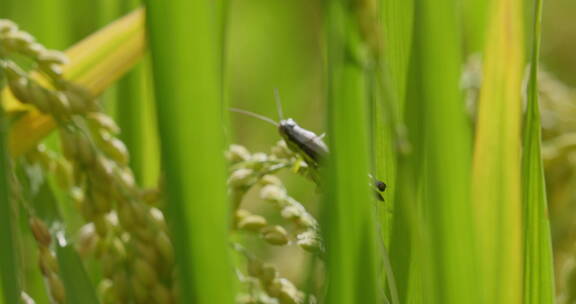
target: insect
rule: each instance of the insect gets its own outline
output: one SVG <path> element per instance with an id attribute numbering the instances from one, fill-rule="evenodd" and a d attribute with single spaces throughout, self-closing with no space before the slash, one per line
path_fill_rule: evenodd
<path id="1" fill-rule="evenodd" d="M 320 166 L 329 153 L 329 149 L 323 140 L 324 134 L 319 135 L 298 125 L 292 118 L 284 119 L 281 103 L 278 90 L 275 90 L 275 100 L 280 121 L 277 122 L 267 117 L 251 112 L 235 108 L 230 108 L 231 111 L 254 117 L 272 124 L 277 127 L 280 135 L 284 140 L 291 151 L 301 156 L 308 166 L 313 169 L 314 174 L 312 177 L 318 184 L 319 178 L 317 173 Z M 384 201 L 381 193 L 385 191 L 387 185 L 383 182 L 378 180 L 370 175 L 371 183 L 375 189 L 375 193 L 378 199 Z"/>

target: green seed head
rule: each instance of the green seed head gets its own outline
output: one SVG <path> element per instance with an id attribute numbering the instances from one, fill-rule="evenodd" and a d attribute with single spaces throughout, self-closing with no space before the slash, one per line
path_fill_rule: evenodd
<path id="1" fill-rule="evenodd" d="M 256 232 L 260 231 L 261 229 L 267 225 L 267 222 L 265 218 L 261 216 L 257 215 L 249 215 L 244 217 L 237 223 L 238 229 Z"/>
<path id="2" fill-rule="evenodd" d="M 263 187 L 260 192 L 260 197 L 265 200 L 273 202 L 282 202 L 286 197 L 286 193 L 284 189 L 278 186 L 274 185 L 268 185 L 264 187 Z"/>
<path id="3" fill-rule="evenodd" d="M 51 235 L 45 223 L 40 219 L 34 216 L 31 216 L 29 220 L 29 224 L 34 237 L 39 244 L 45 247 L 49 246 L 51 242 Z"/>
<path id="4" fill-rule="evenodd" d="M 234 188 L 240 188 L 246 186 L 253 177 L 252 175 L 254 172 L 253 170 L 244 168 L 239 169 L 233 172 L 228 180 L 229 185 Z"/>
<path id="5" fill-rule="evenodd" d="M 269 226 L 262 229 L 261 232 L 263 239 L 270 244 L 275 245 L 284 245 L 288 243 L 288 235 L 286 231 L 283 227 L 277 225 L 275 226 Z"/>
<path id="6" fill-rule="evenodd" d="M 54 255 L 50 250 L 48 247 L 40 246 L 39 249 L 39 263 L 40 269 L 43 275 L 46 276 L 51 273 L 58 273 L 59 271 L 59 266 Z"/>
<path id="7" fill-rule="evenodd" d="M 136 279 L 142 282 L 144 286 L 150 287 L 158 283 L 157 282 L 156 273 L 151 265 L 143 259 L 139 258 L 133 263 L 133 270 L 135 275 L 135 279 Z"/>
<path id="8" fill-rule="evenodd" d="M 231 145 L 229 149 L 226 154 L 226 157 L 232 164 L 240 162 L 249 160 L 251 156 L 249 152 L 244 146 L 238 145 Z"/>
<path id="9" fill-rule="evenodd" d="M 56 303 L 64 303 L 65 301 L 65 289 L 63 284 L 61 280 L 55 273 L 51 273 L 47 278 L 47 280 L 51 296 Z"/>

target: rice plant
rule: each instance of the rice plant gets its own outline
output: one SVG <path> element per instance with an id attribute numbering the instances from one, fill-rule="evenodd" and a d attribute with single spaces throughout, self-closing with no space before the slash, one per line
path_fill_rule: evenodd
<path id="1" fill-rule="evenodd" d="M 570 2 L 519 1 L 391 0 L 259 1 L 110 1 L 24 0 L 44 9 L 42 14 L 27 8 L 22 1 L 3 0 L 0 9 L 0 303 L 243 303 L 247 304 L 372 303 L 572 303 L 576 300 L 573 209 L 576 204 L 576 96 L 573 64 L 563 51 L 576 49 L 569 42 L 558 49 L 558 35 L 576 32 L 550 26 L 561 20 L 570 24 Z"/>

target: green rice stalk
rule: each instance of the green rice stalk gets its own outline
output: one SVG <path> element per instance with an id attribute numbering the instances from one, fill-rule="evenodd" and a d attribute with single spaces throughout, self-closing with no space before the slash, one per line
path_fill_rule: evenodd
<path id="1" fill-rule="evenodd" d="M 532 39 L 532 51 L 530 63 L 530 75 L 527 94 L 528 102 L 524 122 L 523 138 L 524 142 L 522 170 L 523 174 L 524 236 L 524 303 L 555 303 L 554 272 L 550 227 L 548 215 L 548 210 L 541 149 L 541 123 L 539 105 L 538 74 L 539 55 L 541 36 L 542 0 L 535 0 Z"/>
<path id="2" fill-rule="evenodd" d="M 383 62 L 386 68 L 389 72 L 390 91 L 390 96 L 395 101 L 398 115 L 403 115 L 406 96 L 409 63 L 411 54 L 412 47 L 414 16 L 414 0 L 400 0 L 386 1 L 382 0 L 380 3 L 382 13 L 383 41 Z"/>
<path id="3" fill-rule="evenodd" d="M 228 241 L 229 214 L 226 194 L 222 103 L 219 53 L 217 49 L 217 28 L 212 3 L 205 0 L 184 0 L 167 2 L 147 1 L 148 25 L 154 75 L 156 100 L 163 168 L 165 172 L 168 218 L 174 238 L 182 302 L 203 304 L 214 303 L 233 303 L 235 293 Z"/>
<path id="4" fill-rule="evenodd" d="M 478 274 L 482 288 L 482 303 L 519 303 L 523 296 L 523 257 L 521 183 L 521 136 L 521 85 L 524 72 L 524 49 L 522 11 L 522 0 L 506 0 L 494 1 L 489 12 L 490 18 L 486 41 L 490 41 L 485 47 L 483 74 L 483 83 L 480 93 L 472 174 L 472 195 L 479 252 L 482 266 Z"/>
<path id="5" fill-rule="evenodd" d="M 382 299 L 378 284 L 379 265 L 378 260 L 380 256 L 376 233 L 374 199 L 371 195 L 367 180 L 369 164 L 369 144 L 368 113 L 369 99 L 367 69 L 374 66 L 373 52 L 377 43 L 373 40 L 377 35 L 370 31 L 374 27 L 363 27 L 361 21 L 371 21 L 356 16 L 373 16 L 372 1 L 342 1 L 336 0 L 325 2 L 327 51 L 328 55 L 328 121 L 329 147 L 332 153 L 327 161 L 328 166 L 327 171 L 323 173 L 327 181 L 326 196 L 323 203 L 321 227 L 326 241 L 327 286 L 326 303 L 379 303 Z"/>
<path id="6" fill-rule="evenodd" d="M 418 55 L 420 51 L 419 40 L 415 40 L 409 43 L 411 47 L 409 61 L 406 72 L 406 82 L 404 108 L 403 113 L 400 119 L 402 123 L 400 131 L 404 130 L 404 135 L 401 131 L 398 135 L 398 164 L 396 184 L 389 186 L 396 188 L 390 240 L 390 258 L 396 281 L 400 303 L 421 303 L 425 293 L 423 289 L 423 258 L 426 257 L 423 236 L 422 204 L 424 175 L 422 169 L 424 161 L 424 131 L 421 123 L 424 119 L 423 107 L 421 105 L 422 96 L 420 79 L 420 59 Z M 399 75 L 391 75 L 391 77 L 399 77 Z M 414 15 L 414 10 L 409 13 Z M 402 88 L 396 88 L 398 92 Z M 384 47 L 395 47 L 392 45 Z"/>
<path id="7" fill-rule="evenodd" d="M 474 225 L 472 219 L 473 210 L 469 197 L 471 150 L 472 139 L 467 116 L 459 89 L 460 67 L 460 43 L 456 13 L 457 1 L 436 1 L 432 0 L 416 3 L 416 22 L 414 39 L 418 40 L 416 54 L 420 72 L 420 102 L 423 109 L 423 119 L 421 123 L 425 133 L 421 145 L 424 149 L 424 165 L 423 169 L 424 179 L 422 220 L 424 224 L 425 268 L 424 282 L 426 299 L 436 303 L 479 303 L 478 285 L 475 280 L 476 266 L 478 262 L 474 244 Z"/>
<path id="8" fill-rule="evenodd" d="M 487 31 L 488 18 L 490 11 L 489 12 L 490 5 L 495 1 L 477 0 L 469 0 L 462 2 L 461 10 L 461 18 L 460 22 L 462 23 L 463 27 L 465 54 L 468 55 L 473 53 L 480 52 L 485 48 L 485 44 Z"/>
<path id="9" fill-rule="evenodd" d="M 145 122 L 149 123 L 154 120 L 150 117 L 146 116 L 146 109 L 151 107 L 151 103 L 149 99 L 144 97 L 153 95 L 152 90 L 148 89 L 145 84 L 145 77 L 144 73 L 149 73 L 149 65 L 144 62 L 137 65 L 120 80 L 117 86 L 116 120 L 122 130 L 121 137 L 131 154 L 132 161 L 130 165 L 138 182 L 143 182 L 143 172 L 150 164 L 154 162 L 149 155 L 150 151 L 145 147 Z M 140 1 L 133 0 L 124 2 L 121 8 L 122 12 L 127 12 L 133 10 L 139 5 Z"/>
<path id="10" fill-rule="evenodd" d="M 66 292 L 66 303 L 75 304 L 98 304 L 100 302 L 96 296 L 95 290 L 91 283 L 82 261 L 72 244 L 67 244 L 65 240 L 59 238 L 56 252 L 58 258 L 58 262 L 61 268 L 61 274 Z"/>
<path id="11" fill-rule="evenodd" d="M 7 144 L 8 125 L 0 96 L 0 215 L 2 218 L 0 221 L 0 275 L 4 303 L 18 303 L 20 298 L 20 286 L 17 249 L 17 239 L 18 233 L 15 214 L 16 208 L 10 194 L 10 184 L 9 179 L 12 172 L 8 153 Z M 4 71 L 0 67 L 0 88 L 3 88 L 5 84 Z"/>

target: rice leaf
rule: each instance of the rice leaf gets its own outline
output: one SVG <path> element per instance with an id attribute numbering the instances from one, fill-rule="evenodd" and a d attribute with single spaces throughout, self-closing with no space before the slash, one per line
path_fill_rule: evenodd
<path id="1" fill-rule="evenodd" d="M 397 150 L 404 140 L 402 132 L 402 115 L 406 97 L 406 85 L 408 78 L 408 67 L 412 39 L 413 9 L 413 1 L 381 1 L 382 31 L 382 51 L 379 55 L 380 65 L 378 72 L 371 79 L 370 85 L 373 92 L 373 101 L 371 110 L 373 123 L 372 132 L 374 155 L 374 172 L 378 178 L 384 180 L 391 185 L 396 185 L 397 155 Z M 389 202 L 385 209 L 391 212 L 385 212 L 383 216 L 385 242 L 389 244 L 389 238 L 391 219 L 388 215 L 392 214 L 393 204 L 396 200 L 397 187 L 388 187 L 386 196 Z"/>
<path id="2" fill-rule="evenodd" d="M 520 166 L 520 144 L 521 85 L 524 68 L 522 2 L 518 0 L 494 1 L 489 12 L 490 20 L 486 39 L 491 42 L 486 45 L 484 59 L 483 82 L 480 94 L 473 165 L 472 196 L 475 212 L 475 217 L 482 262 L 481 276 L 483 293 L 482 303 L 519 303 L 522 298 L 523 249 L 522 238 L 522 218 Z"/>
<path id="3" fill-rule="evenodd" d="M 402 115 L 406 96 L 406 88 L 408 77 L 408 68 L 411 54 L 413 33 L 414 15 L 414 0 L 399 0 L 385 1 L 381 1 L 383 33 L 384 50 L 383 54 L 384 62 L 390 72 L 391 96 L 396 102 L 399 114 Z"/>
<path id="4" fill-rule="evenodd" d="M 538 68 L 541 28 L 542 0 L 534 0 L 534 12 L 532 40 L 532 51 L 530 63 L 530 72 L 527 96 L 528 100 L 524 121 L 523 139 L 524 141 L 522 170 L 523 174 L 524 236 L 524 303 L 555 303 L 554 281 L 551 237 L 547 206 L 547 201 L 541 151 L 541 127 L 538 97 Z"/>
<path id="5" fill-rule="evenodd" d="M 383 35 L 382 68 L 381 77 L 379 81 L 381 94 L 373 109 L 375 162 L 375 173 L 377 177 L 384 180 L 388 185 L 384 203 L 380 213 L 385 243 L 390 249 L 390 270 L 393 281 L 387 281 L 390 291 L 390 300 L 394 302 L 405 303 L 408 291 L 413 286 L 410 282 L 416 268 L 413 262 L 415 257 L 412 250 L 415 240 L 414 234 L 416 231 L 412 214 L 415 210 L 415 203 L 412 196 L 417 188 L 412 163 L 406 153 L 407 140 L 406 135 L 405 118 L 412 116 L 407 101 L 407 93 L 413 86 L 410 80 L 410 69 L 413 45 L 414 1 L 381 1 Z M 413 290 L 417 295 L 420 290 Z"/>
<path id="6" fill-rule="evenodd" d="M 87 274 L 81 259 L 72 245 L 66 242 L 66 241 L 62 231 L 58 236 L 58 243 L 56 249 L 56 253 L 60 269 L 60 273 L 66 290 L 66 299 L 67 303 L 76 304 L 98 304 L 99 302 L 94 288 Z"/>
<path id="7" fill-rule="evenodd" d="M 373 199 L 370 195 L 367 178 L 369 161 L 368 120 L 368 80 L 360 58 L 351 58 L 353 50 L 357 50 L 362 47 L 354 14 L 347 10 L 346 1 L 330 1 L 326 3 L 327 23 L 328 69 L 328 118 L 329 146 L 332 153 L 328 162 L 327 181 L 327 194 L 323 208 L 323 230 L 326 239 L 328 288 L 325 303 L 378 303 L 377 268 L 378 247 L 376 244 L 373 203 Z"/>
<path id="8" fill-rule="evenodd" d="M 462 1 L 462 20 L 464 36 L 464 43 L 466 54 L 467 55 L 477 52 L 481 52 L 485 48 L 486 34 L 486 29 L 489 13 L 488 9 L 494 1 L 478 0 L 469 0 L 465 1 Z"/>
<path id="9" fill-rule="evenodd" d="M 424 155 L 421 145 L 422 129 L 420 125 L 422 112 L 422 107 L 420 103 L 419 81 L 416 76 L 420 73 L 415 69 L 418 65 L 412 57 L 409 71 L 408 90 L 405 107 L 405 114 L 403 120 L 406 125 L 402 128 L 407 132 L 397 139 L 396 143 L 399 150 L 397 161 L 397 176 L 394 183 L 389 186 L 395 189 L 390 242 L 390 255 L 392 266 L 396 280 L 400 303 L 411 303 L 408 298 L 421 297 L 422 291 L 421 256 L 423 252 L 421 211 L 422 205 L 422 189 L 423 175 L 420 174 L 422 162 Z M 413 49 L 411 57 L 415 54 Z"/>
<path id="10" fill-rule="evenodd" d="M 118 82 L 116 96 L 119 102 L 116 105 L 116 115 L 119 126 L 122 131 L 121 138 L 129 150 L 131 159 L 130 166 L 133 171 L 137 181 L 142 182 L 146 165 L 154 162 L 150 160 L 146 162 L 148 151 L 144 145 L 145 134 L 144 129 L 146 119 L 145 113 L 146 107 L 149 107 L 150 103 L 145 97 L 153 95 L 152 91 L 146 88 L 144 74 L 149 72 L 149 65 L 144 66 L 144 63 L 139 63 Z M 120 8 L 121 11 L 129 11 L 134 9 L 139 5 L 140 1 L 132 0 L 123 2 Z"/>
<path id="11" fill-rule="evenodd" d="M 384 91 L 377 82 L 382 78 L 377 75 L 369 74 L 370 87 L 373 91 L 372 102 L 370 106 L 371 120 L 372 125 L 371 132 L 373 156 L 373 176 L 380 181 L 384 181 L 387 185 L 387 190 L 382 195 L 386 202 L 376 205 L 378 237 L 383 247 L 383 264 L 381 272 L 386 274 L 385 279 L 386 284 L 389 288 L 389 293 L 392 303 L 399 303 L 398 293 L 395 276 L 392 267 L 388 250 L 390 242 L 390 238 L 393 212 L 394 208 L 392 204 L 395 200 L 396 188 L 389 185 L 396 185 L 396 171 L 397 167 L 396 156 L 396 151 L 394 131 L 394 126 L 389 112 L 385 110 L 391 101 L 385 97 Z"/>
<path id="12" fill-rule="evenodd" d="M 213 17 L 212 2 L 205 0 L 166 1 L 147 1 L 148 25 L 153 66 L 157 109 L 163 167 L 165 171 L 168 219 L 173 236 L 183 303 L 233 303 L 234 297 L 233 275 L 229 253 L 228 238 L 229 215 L 226 193 L 221 90 L 220 65 L 217 49 L 217 28 Z"/>
<path id="13" fill-rule="evenodd" d="M 469 198 L 471 151 L 471 134 L 466 113 L 459 88 L 460 66 L 460 43 L 456 11 L 457 5 L 456 1 L 439 1 L 429 0 L 416 3 L 415 48 L 416 63 L 418 61 L 420 90 L 419 103 L 423 110 L 421 123 L 424 135 L 419 146 L 423 147 L 423 166 L 420 174 L 424 176 L 422 210 L 424 253 L 424 290 L 425 298 L 434 303 L 478 303 L 477 285 L 474 279 L 474 266 L 478 264 L 473 246 L 474 242 L 474 226 L 472 220 L 472 207 Z"/>
<path id="14" fill-rule="evenodd" d="M 2 104 L 2 98 L 0 95 L 0 218 L 0 278 L 4 303 L 18 303 L 20 298 L 20 287 L 17 250 L 17 238 L 19 234 L 17 223 L 16 210 L 15 202 L 12 199 L 10 193 L 10 181 L 11 169 L 7 146 L 8 125 Z M 0 70 L 0 88 L 4 87 L 4 75 L 2 70 Z"/>

